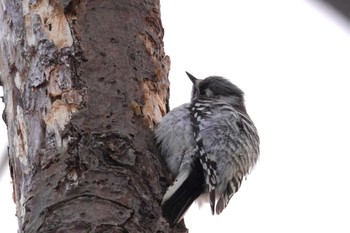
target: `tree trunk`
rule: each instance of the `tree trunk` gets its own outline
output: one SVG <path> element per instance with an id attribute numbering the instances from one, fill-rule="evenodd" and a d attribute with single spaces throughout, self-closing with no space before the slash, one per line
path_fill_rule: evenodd
<path id="1" fill-rule="evenodd" d="M 5 110 L 4 118 L 8 126 L 10 167 L 14 185 L 14 193 L 20 232 L 186 232 L 184 224 L 172 230 L 161 215 L 160 203 L 168 181 L 166 172 L 154 150 L 153 127 L 167 111 L 169 58 L 163 53 L 163 29 L 161 24 L 159 0 L 59 0 L 4 0 L 0 5 L 0 80 L 4 88 Z"/>

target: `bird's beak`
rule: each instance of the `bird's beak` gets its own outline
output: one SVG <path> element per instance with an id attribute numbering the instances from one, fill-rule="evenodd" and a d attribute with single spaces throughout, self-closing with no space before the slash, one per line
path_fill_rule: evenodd
<path id="1" fill-rule="evenodd" d="M 197 80 L 197 78 L 196 78 L 192 75 L 190 73 L 186 72 L 186 73 L 190 79 L 193 84 L 195 85 Z"/>

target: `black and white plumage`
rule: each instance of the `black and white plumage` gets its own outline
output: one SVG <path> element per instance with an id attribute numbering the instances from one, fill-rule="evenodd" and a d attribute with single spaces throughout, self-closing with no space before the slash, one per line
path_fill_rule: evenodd
<path id="1" fill-rule="evenodd" d="M 227 205 L 230 199 L 238 190 L 244 177 L 249 173 L 257 161 L 259 153 L 259 139 L 257 130 L 247 113 L 244 103 L 244 93 L 236 86 L 222 77 L 214 76 L 203 79 L 197 79 L 190 74 L 186 72 L 193 84 L 191 102 L 175 108 L 165 115 L 155 130 L 156 139 L 160 149 L 161 154 L 170 170 L 176 178 L 165 194 L 162 203 L 163 214 L 172 226 L 178 223 L 192 203 L 196 200 L 200 202 L 209 202 L 213 213 L 220 214 Z"/>

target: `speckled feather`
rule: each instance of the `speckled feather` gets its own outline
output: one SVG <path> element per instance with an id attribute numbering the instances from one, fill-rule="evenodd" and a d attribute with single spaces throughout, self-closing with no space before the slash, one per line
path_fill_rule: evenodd
<path id="1" fill-rule="evenodd" d="M 238 190 L 244 177 L 249 173 L 257 161 L 259 153 L 259 138 L 255 126 L 246 112 L 243 97 L 243 92 L 237 87 L 221 77 L 210 77 L 203 80 L 191 79 L 194 83 L 191 103 L 182 105 L 169 112 L 162 120 L 155 130 L 157 142 L 168 167 L 176 178 L 173 184 L 168 190 L 163 199 L 163 212 L 172 212 L 168 217 L 167 213 L 163 214 L 175 225 L 183 216 L 190 204 L 188 200 L 208 201 L 211 205 L 213 211 L 216 203 L 216 213 L 220 214 L 227 205 L 230 199 Z M 192 164 L 200 160 L 202 177 L 198 178 L 198 168 Z M 180 210 L 172 211 L 173 205 L 184 203 Z M 196 186 L 198 190 L 185 193 L 186 187 L 192 187 Z M 198 181 L 191 177 L 199 180 L 205 184 L 194 184 Z M 197 176 L 190 176 L 193 172 Z M 179 196 L 174 198 L 174 193 Z M 182 190 L 180 195 L 178 190 Z"/>

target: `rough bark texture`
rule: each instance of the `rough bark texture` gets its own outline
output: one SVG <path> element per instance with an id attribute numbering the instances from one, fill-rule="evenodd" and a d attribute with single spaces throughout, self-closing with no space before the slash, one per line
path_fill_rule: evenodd
<path id="1" fill-rule="evenodd" d="M 8 127 L 10 164 L 20 232 L 186 232 L 183 224 L 172 230 L 161 216 L 160 202 L 167 183 L 164 169 L 158 157 L 154 152 L 153 127 L 167 111 L 169 58 L 163 52 L 163 29 L 161 24 L 159 0 L 74 0 L 70 1 L 38 0 L 3 0 L 0 5 L 0 80 L 4 88 L 5 110 L 4 117 Z"/>

